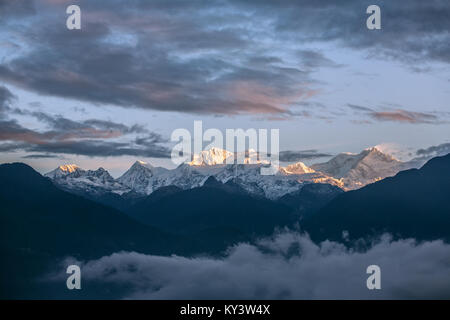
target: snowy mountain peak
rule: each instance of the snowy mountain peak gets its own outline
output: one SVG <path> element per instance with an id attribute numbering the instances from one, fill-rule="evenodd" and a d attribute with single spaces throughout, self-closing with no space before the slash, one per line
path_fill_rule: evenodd
<path id="1" fill-rule="evenodd" d="M 377 181 L 386 177 L 395 175 L 400 169 L 402 163 L 390 155 L 384 153 L 376 147 L 372 147 L 364 150 L 358 154 L 346 153 L 339 154 L 327 162 L 313 165 L 312 168 L 336 179 L 343 179 L 345 187 L 348 189 L 353 189 L 358 188 L 370 183 Z"/>
<path id="2" fill-rule="evenodd" d="M 150 169 L 154 167 L 152 165 L 148 163 L 143 161 L 137 160 L 130 168 L 130 169 L 134 167 L 134 168 L 138 168 L 143 167 Z"/>
<path id="3" fill-rule="evenodd" d="M 214 147 L 208 150 L 204 151 L 203 151 L 198 154 L 194 154 L 193 159 L 189 164 L 189 165 L 194 166 L 203 166 L 223 164 L 225 163 L 227 158 L 232 157 L 233 157 L 233 153 L 219 148 Z"/>
<path id="4" fill-rule="evenodd" d="M 89 171 L 85 172 L 85 176 L 99 178 L 105 181 L 110 181 L 110 182 L 114 181 L 114 178 L 110 175 L 108 171 L 101 167 L 96 170 L 87 170 Z"/>
<path id="5" fill-rule="evenodd" d="M 160 167 L 155 167 L 150 164 L 143 161 L 137 161 L 121 176 L 116 180 L 123 185 L 132 189 L 138 193 L 146 194 L 150 193 L 149 190 L 153 190 L 153 184 L 157 178 L 170 170 Z"/>
<path id="6" fill-rule="evenodd" d="M 374 147 L 369 147 L 363 150 L 365 150 L 371 152 L 379 152 L 383 153 L 382 152 L 377 146 L 372 146 Z"/>
<path id="7" fill-rule="evenodd" d="M 110 180 L 114 180 L 107 170 L 101 167 L 96 170 L 85 170 L 81 168 L 74 164 L 70 164 L 66 165 L 62 165 L 44 175 L 53 179 L 64 179 L 68 177 L 74 177 L 78 178 L 83 177 L 95 177 Z"/>
<path id="8" fill-rule="evenodd" d="M 377 157 L 381 160 L 388 161 L 394 161 L 399 162 L 399 160 L 398 160 L 391 155 L 386 153 L 381 150 L 376 146 L 369 148 L 365 149 L 365 150 L 367 153 L 366 157 L 368 156 L 372 156 Z"/>
<path id="9" fill-rule="evenodd" d="M 315 170 L 307 166 L 302 162 L 299 162 L 280 168 L 280 171 L 286 174 L 298 174 L 313 173 L 316 171 Z"/>
<path id="10" fill-rule="evenodd" d="M 79 173 L 84 172 L 84 170 L 74 164 L 68 164 L 66 165 L 62 165 L 51 171 L 45 174 L 45 176 L 50 177 L 48 178 L 54 179 L 66 176 L 77 172 Z"/>
<path id="11" fill-rule="evenodd" d="M 307 183 L 322 183 L 335 185 L 348 190 L 356 189 L 389 176 L 393 176 L 399 171 L 419 166 L 417 162 L 400 162 L 388 154 L 383 153 L 378 147 L 370 147 L 357 154 L 353 153 L 340 153 L 327 162 L 308 166 L 301 162 L 296 163 L 280 168 L 277 174 L 270 176 L 264 176 L 260 174 L 260 167 L 266 165 L 257 160 L 255 149 L 237 154 L 218 148 L 212 148 L 199 154 L 189 163 L 184 163 L 172 170 L 160 167 L 155 167 L 143 161 L 136 161 L 120 178 L 114 179 L 103 167 L 96 170 L 84 170 L 75 165 L 63 165 L 45 175 L 65 190 L 69 190 L 81 194 L 92 194 L 106 192 L 121 194 L 131 192 L 142 195 L 147 195 L 162 187 L 169 186 L 175 186 L 182 189 L 189 189 L 201 186 L 211 177 L 222 183 L 232 181 L 251 194 L 276 199 L 288 193 L 297 191 Z M 237 155 L 245 158 L 244 164 L 226 164 L 226 159 Z"/>
<path id="12" fill-rule="evenodd" d="M 135 179 L 139 177 L 150 177 L 153 175 L 151 169 L 152 169 L 151 165 L 148 164 L 142 161 L 136 161 L 122 176 L 118 178 L 119 182 L 123 183 L 131 179 Z"/>
<path id="13" fill-rule="evenodd" d="M 241 161 L 240 164 L 266 164 L 269 162 L 265 161 L 258 160 L 258 152 L 253 149 L 248 149 L 247 151 L 234 153 L 220 148 L 213 147 L 208 150 L 203 151 L 198 154 L 194 154 L 193 159 L 188 165 L 193 166 L 210 166 L 221 165 L 226 164 L 227 160 L 233 165 L 238 158 Z"/>
<path id="14" fill-rule="evenodd" d="M 75 165 L 63 165 L 44 175 L 50 178 L 54 183 L 63 189 L 81 195 L 91 194 L 89 195 L 98 194 L 104 192 L 110 192 L 120 194 L 130 191 L 130 189 L 125 187 L 119 183 L 110 175 L 108 171 L 101 167 L 96 170 L 84 170 Z"/>
<path id="15" fill-rule="evenodd" d="M 65 165 L 62 165 L 58 167 L 59 170 L 63 172 L 70 173 L 74 172 L 81 169 L 81 168 L 74 164 L 69 164 Z"/>

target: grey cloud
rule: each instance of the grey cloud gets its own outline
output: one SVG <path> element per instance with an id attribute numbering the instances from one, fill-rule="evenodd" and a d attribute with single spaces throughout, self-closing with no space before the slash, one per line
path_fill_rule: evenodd
<path id="1" fill-rule="evenodd" d="M 62 154 L 70 154 L 90 156 L 117 156 L 128 155 L 132 156 L 166 158 L 170 157 L 170 149 L 164 145 L 169 140 L 154 132 L 150 131 L 139 125 L 128 126 L 110 121 L 94 119 L 76 121 L 59 116 L 54 116 L 41 112 L 32 112 L 15 108 L 11 113 L 33 116 L 49 126 L 49 130 L 41 131 L 25 128 L 16 119 L 0 119 L 0 141 L 7 141 L 0 145 L 0 150 L 7 152 L 23 151 L 37 153 Z M 129 139 L 125 142 L 111 140 L 117 138 L 122 138 L 131 134 L 138 134 L 134 141 Z M 8 142 L 13 140 L 15 143 Z"/>
<path id="2" fill-rule="evenodd" d="M 425 123 L 432 124 L 441 124 L 446 122 L 442 118 L 442 116 L 438 117 L 435 113 L 429 112 L 419 112 L 411 111 L 403 109 L 389 109 L 377 110 L 364 106 L 357 105 L 353 104 L 347 104 L 347 106 L 353 110 L 358 114 L 365 114 L 373 120 L 380 121 L 385 121 L 405 123 L 416 124 L 421 124 Z M 365 120 L 353 120 L 354 123 L 371 123 L 370 121 L 363 119 Z"/>
<path id="3" fill-rule="evenodd" d="M 14 152 L 22 150 L 28 145 L 24 143 L 0 143 L 0 152 Z"/>
<path id="4" fill-rule="evenodd" d="M 298 54 L 301 60 L 300 62 L 304 65 L 309 68 L 328 67 L 338 67 L 339 65 L 330 59 L 324 56 L 322 52 L 311 50 L 299 50 Z"/>
<path id="5" fill-rule="evenodd" d="M 45 139 L 46 134 L 44 134 L 12 126 L 5 135 L 4 128 L 0 128 L 0 140 L 14 140 L 18 143 L 4 143 L 0 144 L 0 151 L 5 152 L 10 152 L 23 151 L 32 153 L 37 152 L 60 154 L 82 155 L 92 157 L 104 157 L 127 156 L 166 158 L 170 158 L 171 149 L 163 145 L 159 145 L 155 143 L 148 142 L 144 144 L 136 144 L 131 142 L 102 141 L 89 139 L 79 140 L 57 140 Z M 15 134 L 11 134 L 11 131 L 15 131 Z M 0 123 L 1 126 L 5 123 Z"/>
<path id="6" fill-rule="evenodd" d="M 134 142 L 138 145 L 145 146 L 150 146 L 156 144 L 165 143 L 169 142 L 169 140 L 165 138 L 164 138 L 159 134 L 152 132 L 148 132 L 146 136 L 137 137 Z"/>
<path id="7" fill-rule="evenodd" d="M 102 141 L 94 140 L 83 140 L 79 141 L 66 141 L 50 142 L 38 145 L 31 145 L 25 148 L 25 151 L 30 152 L 46 152 L 60 154 L 71 154 L 82 155 L 92 157 L 98 156 L 101 157 L 129 156 L 163 158 L 169 158 L 171 150 L 169 148 L 155 144 L 148 144 L 144 147 L 132 145 L 134 144 L 127 142 Z"/>
<path id="8" fill-rule="evenodd" d="M 248 15 L 241 12 L 230 3 L 210 2 L 209 6 L 222 6 L 225 14 L 219 14 L 194 2 L 171 2 L 143 4 L 137 1 L 118 1 L 107 5 L 81 1 L 84 11 L 82 32 L 70 32 L 64 28 L 56 27 L 61 21 L 56 21 L 48 14 L 43 15 L 47 20 L 36 24 L 23 35 L 32 50 L 24 56 L 15 58 L 0 65 L 0 78 L 19 86 L 45 94 L 93 102 L 164 111 L 216 114 L 288 114 L 290 105 L 315 92 L 308 86 L 314 82 L 306 72 L 284 65 L 281 59 L 277 62 L 261 54 L 258 43 L 252 36 L 252 32 L 261 33 L 256 27 L 259 17 L 250 25 L 243 28 L 242 23 L 248 20 Z M 120 31 L 132 38 L 131 43 L 114 41 Z M 51 6 L 45 6 L 46 10 L 52 11 Z M 321 57 L 317 52 L 316 60 Z M 112 29 L 111 19 L 115 23 Z"/>
<path id="9" fill-rule="evenodd" d="M 54 158 L 58 158 L 58 156 L 57 155 L 47 154 L 32 154 L 24 156 L 21 158 L 28 159 L 41 159 Z"/>
<path id="10" fill-rule="evenodd" d="M 279 153 L 279 157 L 280 161 L 285 162 L 295 162 L 309 160 L 327 157 L 331 157 L 333 155 L 326 153 L 321 153 L 316 150 L 305 150 L 301 151 L 282 151 Z"/>
<path id="11" fill-rule="evenodd" d="M 106 22 L 90 22 L 87 14 L 82 33 L 69 33 L 63 28 L 56 28 L 51 21 L 30 31 L 29 40 L 40 39 L 39 43 L 32 42 L 33 50 L 25 57 L 18 58 L 0 66 L 0 78 L 32 90 L 45 94 L 68 97 L 98 103 L 107 103 L 127 107 L 131 106 L 154 110 L 222 114 L 253 113 L 286 113 L 290 103 L 298 100 L 300 95 L 308 95 L 309 89 L 304 85 L 302 94 L 298 87 L 303 85 L 296 78 L 300 73 L 305 80 L 308 76 L 298 70 L 278 67 L 254 66 L 250 68 L 243 63 L 247 56 L 254 56 L 251 52 L 236 56 L 237 62 L 224 61 L 218 53 L 209 55 L 196 54 L 200 57 L 184 61 L 177 56 L 204 48 L 210 50 L 226 50 L 222 47 L 226 44 L 233 50 L 242 49 L 248 41 L 244 42 L 233 39 L 238 32 L 221 31 L 210 35 L 211 31 L 206 26 L 192 25 L 192 17 L 178 14 L 169 21 L 173 29 L 152 31 L 156 26 L 148 25 L 141 26 L 149 33 L 141 31 L 136 36 L 137 46 L 131 47 L 126 44 L 108 44 L 106 40 L 115 35 Z M 119 29 L 132 33 L 136 26 L 117 18 Z M 94 10 L 91 19 L 97 21 L 99 15 L 110 14 L 114 17 L 115 13 Z M 142 21 L 141 16 L 134 14 L 129 21 Z M 153 16 L 149 16 L 147 21 L 152 21 Z"/>
<path id="12" fill-rule="evenodd" d="M 254 57 L 249 57 L 248 62 L 249 64 L 262 66 L 266 66 L 270 64 L 283 64 L 284 62 L 280 57 L 272 56 L 252 56 Z"/>
<path id="13" fill-rule="evenodd" d="M 95 119 L 89 119 L 81 121 L 75 121 L 59 115 L 55 116 L 50 115 L 43 112 L 27 112 L 19 109 L 18 113 L 32 115 L 43 122 L 48 124 L 53 130 L 57 130 L 67 133 L 72 131 L 77 132 L 81 132 L 86 131 L 91 132 L 115 132 L 120 135 L 132 133 L 145 133 L 149 132 L 142 126 L 136 124 L 131 126 L 127 126 L 123 124 L 105 120 Z"/>
<path id="14" fill-rule="evenodd" d="M 449 15 L 450 7 L 441 1 L 409 1 L 407 5 L 397 2 L 380 0 L 383 28 L 379 31 L 368 31 L 365 25 L 366 9 L 371 1 L 341 0 L 338 5 L 329 1 L 273 1 L 211 0 L 206 7 L 201 1 L 78 1 L 83 8 L 83 28 L 81 32 L 69 32 L 54 12 L 62 7 L 46 3 L 38 21 L 13 29 L 3 28 L 1 32 L 12 32 L 20 34 L 29 50 L 0 64 L 0 79 L 39 93 L 97 103 L 156 110 L 203 114 L 250 114 L 289 115 L 292 106 L 315 94 L 315 83 L 310 70 L 321 66 L 338 66 L 319 51 L 286 47 L 287 55 L 298 53 L 299 67 L 286 62 L 268 49 L 284 43 L 332 42 L 356 50 L 364 50 L 371 56 L 400 60 L 415 67 L 434 61 L 450 63 Z M 19 1 L 13 12 L 21 12 L 20 8 L 33 1 Z M 301 70 L 302 62 L 307 71 Z"/>
<path id="15" fill-rule="evenodd" d="M 328 107 L 322 103 L 315 101 L 303 101 L 299 103 L 296 105 L 308 108 L 316 108 L 325 109 Z"/>
<path id="16" fill-rule="evenodd" d="M 432 114 L 421 112 L 415 112 L 399 109 L 395 110 L 389 111 L 379 111 L 370 113 L 370 116 L 375 119 L 381 121 L 389 121 L 418 124 L 419 123 L 441 123 L 438 117 Z"/>
<path id="17" fill-rule="evenodd" d="M 367 0 L 351 0 L 341 1 L 337 4 L 326 0 L 316 1 L 301 0 L 297 1 L 258 1 L 258 5 L 244 0 L 232 0 L 232 2 L 249 10 L 253 9 L 262 15 L 273 18 L 279 37 L 283 37 L 305 41 L 334 41 L 348 48 L 369 50 L 369 57 L 388 58 L 399 60 L 416 67 L 431 61 L 450 63 L 450 36 L 447 32 L 450 28 L 450 22 L 448 18 L 450 14 L 450 7 L 445 1 L 435 0 L 425 2 L 418 0 L 408 1 L 407 5 L 401 1 L 380 0 L 376 4 L 380 6 L 381 10 L 382 29 L 378 31 L 369 31 L 366 27 L 366 8 L 374 2 Z"/>
<path id="18" fill-rule="evenodd" d="M 73 127 L 63 127 L 59 124 L 46 131 L 38 131 L 24 127 L 14 119 L 10 120 L 1 120 L 0 136 L 0 140 L 24 141 L 34 143 L 45 143 L 45 141 L 68 141 L 77 139 L 92 138 L 97 138 L 108 139 L 122 136 L 127 133 L 114 129 L 88 125 L 82 122 L 74 122 L 68 119 L 67 123 Z M 65 118 L 60 118 L 61 122 L 64 123 Z M 127 128 L 128 131 L 133 129 Z"/>
<path id="19" fill-rule="evenodd" d="M 25 0 L 5 0 L 0 2 L 0 15 L 3 19 L 7 20 L 13 18 L 26 16 L 35 14 L 36 12 L 33 1 Z"/>
<path id="20" fill-rule="evenodd" d="M 373 112 L 373 109 L 363 106 L 352 104 L 347 104 L 348 107 L 356 111 L 361 112 Z"/>
<path id="21" fill-rule="evenodd" d="M 6 113 L 10 111 L 11 107 L 10 106 L 12 101 L 17 98 L 5 87 L 0 85 L 0 119 L 6 117 Z"/>
<path id="22" fill-rule="evenodd" d="M 444 143 L 439 145 L 417 150 L 416 154 L 419 156 L 425 157 L 429 157 L 442 156 L 450 153 L 450 143 Z"/>
<path id="23" fill-rule="evenodd" d="M 2 86 L 0 86 L 0 105 L 3 105 L 7 103 L 10 103 L 15 97 L 6 87 Z"/>
<path id="24" fill-rule="evenodd" d="M 270 239 L 264 239 L 255 244 L 239 244 L 229 249 L 223 258 L 168 256 L 158 256 L 121 252 L 95 260 L 83 262 L 68 259 L 63 264 L 80 264 L 83 271 L 83 281 L 106 287 L 122 288 L 117 298 L 157 299 L 353 299 L 450 299 L 450 246 L 440 241 L 418 243 L 412 239 L 393 241 L 387 236 L 373 243 L 367 250 L 363 251 L 347 248 L 340 244 L 328 241 L 316 245 L 307 237 L 294 232 L 283 232 Z M 366 286 L 367 275 L 366 268 L 373 263 L 381 267 L 382 290 L 368 290 Z M 66 273 L 45 276 L 45 281 L 59 281 L 66 279 Z"/>

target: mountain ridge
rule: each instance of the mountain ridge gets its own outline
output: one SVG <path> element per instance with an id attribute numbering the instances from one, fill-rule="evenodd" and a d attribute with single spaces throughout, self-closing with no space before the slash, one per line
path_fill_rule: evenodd
<path id="1" fill-rule="evenodd" d="M 401 170 L 419 166 L 421 162 L 402 162 L 372 146 L 357 154 L 345 153 L 338 154 L 327 162 L 308 166 L 301 162 L 297 162 L 280 168 L 274 176 L 262 176 L 259 171 L 266 164 L 258 162 L 253 163 L 249 160 L 244 164 L 223 164 L 233 153 L 217 148 L 212 148 L 199 154 L 192 162 L 182 164 L 171 170 L 161 167 L 156 167 L 142 161 L 136 161 L 123 175 L 116 179 L 112 178 L 106 170 L 102 169 L 103 180 L 101 180 L 99 170 L 84 170 L 75 165 L 62 166 L 44 175 L 51 179 L 64 190 L 87 196 L 93 195 L 97 196 L 104 195 L 108 198 L 115 198 L 120 202 L 117 196 L 132 194 L 136 196 L 147 196 L 159 188 L 172 185 L 184 189 L 190 189 L 202 186 L 210 176 L 223 183 L 232 180 L 244 190 L 253 195 L 275 200 L 289 193 L 298 191 L 307 183 L 325 183 L 337 186 L 345 190 L 352 190 L 394 175 Z M 250 157 L 251 149 L 246 156 Z"/>

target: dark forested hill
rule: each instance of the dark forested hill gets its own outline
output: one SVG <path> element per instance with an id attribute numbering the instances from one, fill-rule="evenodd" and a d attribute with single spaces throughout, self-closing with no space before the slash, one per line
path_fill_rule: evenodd
<path id="1" fill-rule="evenodd" d="M 130 214 L 138 220 L 149 225 L 155 226 L 163 230 L 183 234 L 190 234 L 203 231 L 212 228 L 216 230 L 229 230 L 234 233 L 239 232 L 243 234 L 255 234 L 260 235 L 272 233 L 275 227 L 288 225 L 292 223 L 291 208 L 281 204 L 265 199 L 251 196 L 230 184 L 223 184 L 210 177 L 203 187 L 186 190 L 172 190 L 163 188 L 139 202 L 130 209 Z"/>
<path id="2" fill-rule="evenodd" d="M 342 234 L 344 230 L 348 231 L 350 238 L 359 238 L 383 232 L 387 232 L 399 237 L 412 237 L 418 239 L 450 239 L 450 154 L 445 156 L 431 159 L 420 169 L 413 169 L 400 172 L 394 177 L 388 178 L 362 188 L 339 195 L 321 210 L 307 219 L 303 226 L 316 240 L 331 239 L 342 239 Z"/>

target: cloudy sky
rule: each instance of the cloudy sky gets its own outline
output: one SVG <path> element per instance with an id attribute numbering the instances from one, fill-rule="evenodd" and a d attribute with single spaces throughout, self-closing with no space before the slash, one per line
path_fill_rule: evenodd
<path id="1" fill-rule="evenodd" d="M 122 173 L 135 159 L 143 159 L 157 165 L 173 166 L 168 158 L 173 144 L 169 141 L 171 132 L 179 127 L 193 130 L 193 120 L 203 120 L 203 128 L 280 128 L 280 148 L 290 161 L 315 162 L 342 151 L 358 152 L 363 148 L 378 145 L 404 159 L 450 149 L 450 19 L 450 4 L 445 0 L 378 1 L 235 0 L 183 1 L 179 0 L 125 1 L 4 0 L 0 4 L 0 162 L 23 161 L 44 172 L 64 163 L 76 163 L 90 170 L 102 165 L 116 175 Z M 366 29 L 366 9 L 371 3 L 381 6 L 382 30 Z M 66 9 L 69 4 L 79 4 L 82 13 L 81 30 L 68 30 Z"/>

